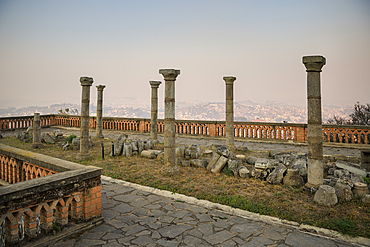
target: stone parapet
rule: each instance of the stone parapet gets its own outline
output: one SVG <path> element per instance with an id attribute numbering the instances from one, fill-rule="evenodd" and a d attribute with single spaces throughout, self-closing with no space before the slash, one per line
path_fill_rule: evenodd
<path id="1" fill-rule="evenodd" d="M 101 216 L 101 169 L 93 166 L 86 166 L 31 152 L 15 148 L 0 144 L 1 174 L 3 179 L 8 180 L 10 185 L 2 186 L 0 190 L 0 224 L 5 221 L 5 238 L 7 243 L 13 245 L 24 239 L 29 240 L 36 238 L 40 231 L 47 233 L 53 229 L 54 219 L 61 229 L 67 226 L 68 222 L 68 216 L 77 223 L 81 221 L 88 221 L 93 218 Z M 20 233 L 19 229 L 24 229 L 24 235 Z M 20 221 L 23 216 L 24 221 Z"/>

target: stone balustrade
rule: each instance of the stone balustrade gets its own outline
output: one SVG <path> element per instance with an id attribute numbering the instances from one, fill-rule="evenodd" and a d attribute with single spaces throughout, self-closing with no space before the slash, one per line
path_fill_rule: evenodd
<path id="1" fill-rule="evenodd" d="M 21 241 L 31 240 L 37 238 L 40 233 L 48 233 L 57 227 L 57 229 L 63 229 L 67 227 L 69 218 L 77 223 L 90 220 L 101 217 L 101 169 L 93 166 L 86 166 L 31 152 L 15 148 L 0 144 L 0 159 L 1 179 L 9 183 L 8 185 L 0 187 L 0 233 L 5 234 L 0 237 L 0 241 L 6 240 L 7 245 L 22 245 Z"/>
<path id="2" fill-rule="evenodd" d="M 264 139 L 265 140 L 291 140 L 299 142 L 307 142 L 307 124 L 281 123 L 257 122 L 234 122 L 234 132 L 236 138 Z M 370 126 L 348 125 L 334 125 L 322 124 L 323 134 L 323 142 L 329 143 L 370 144 Z M 225 121 L 180 120 L 175 120 L 176 134 L 215 136 L 223 137 L 226 134 Z M 102 129 L 130 131 L 150 132 L 150 119 L 136 118 L 103 117 Z M 75 115 L 41 115 L 41 126 L 44 127 L 55 125 L 69 127 L 80 127 L 80 117 Z M 33 116 L 26 116 L 22 117 L 16 117 L 0 118 L 0 130 L 12 130 L 25 128 L 32 126 Z M 157 124 L 158 128 L 158 133 L 164 133 L 164 120 L 159 119 Z M 90 117 L 89 128 L 96 128 L 96 117 Z"/>

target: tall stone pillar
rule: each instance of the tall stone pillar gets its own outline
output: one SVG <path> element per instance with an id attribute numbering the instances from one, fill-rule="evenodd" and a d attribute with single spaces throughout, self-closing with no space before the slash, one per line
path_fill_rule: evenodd
<path id="1" fill-rule="evenodd" d="M 326 59 L 322 56 L 305 56 L 303 59 L 303 64 L 305 65 L 307 73 L 307 94 L 308 116 L 308 181 L 306 185 L 307 188 L 317 188 L 323 184 L 323 152 L 322 129 L 321 95 L 320 73 L 322 68 L 326 63 Z"/>
<path id="2" fill-rule="evenodd" d="M 103 100 L 103 91 L 106 86 L 104 85 L 98 85 L 97 87 L 96 85 L 97 91 L 97 107 L 96 126 L 96 137 L 99 138 L 104 138 L 103 134 L 102 133 L 102 118 Z"/>
<path id="3" fill-rule="evenodd" d="M 161 172 L 171 174 L 179 172 L 179 169 L 176 164 L 175 149 L 175 83 L 176 77 L 180 74 L 180 70 L 170 69 L 160 69 L 159 73 L 163 75 L 165 82 L 165 119 L 164 148 L 164 165 L 161 169 Z"/>
<path id="4" fill-rule="evenodd" d="M 33 128 L 33 143 L 31 144 L 31 148 L 39 148 L 43 147 L 42 143 L 41 142 L 41 132 L 40 117 L 40 113 L 34 113 Z"/>
<path id="5" fill-rule="evenodd" d="M 233 84 L 236 79 L 236 77 L 229 76 L 227 77 L 223 77 L 224 82 L 225 80 L 226 86 L 226 145 L 231 149 L 235 148 L 234 143 L 234 119 L 233 102 L 234 98 L 233 97 Z"/>
<path id="6" fill-rule="evenodd" d="M 151 132 L 151 137 L 154 141 L 157 140 L 158 132 L 157 122 L 158 118 L 158 88 L 161 83 L 161 81 L 149 81 L 152 90 L 151 91 L 151 127 L 150 134 Z"/>
<path id="7" fill-rule="evenodd" d="M 81 77 L 80 80 L 82 88 L 81 112 L 81 116 L 80 137 L 80 151 L 77 156 L 77 159 L 82 160 L 90 158 L 91 156 L 89 153 L 89 114 L 90 92 L 90 87 L 92 86 L 93 82 L 93 78 L 89 77 Z"/>

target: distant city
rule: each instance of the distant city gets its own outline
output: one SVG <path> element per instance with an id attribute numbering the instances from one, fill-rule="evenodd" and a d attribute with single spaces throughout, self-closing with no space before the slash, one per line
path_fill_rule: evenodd
<path id="1" fill-rule="evenodd" d="M 244 101 L 240 102 L 234 102 L 234 121 L 278 122 L 307 123 L 307 110 L 305 106 L 296 106 L 289 104 L 278 102 L 272 102 L 256 103 L 249 101 Z M 191 120 L 216 120 L 220 121 L 225 120 L 225 102 L 176 102 L 176 119 Z M 150 106 L 147 102 L 143 102 L 136 100 L 121 105 L 105 104 L 103 108 L 103 117 L 147 118 L 150 118 Z M 65 113 L 68 108 L 70 113 L 76 109 L 80 114 L 80 104 L 63 104 L 55 104 L 47 106 L 32 106 L 17 108 L 14 107 L 0 108 L 0 117 L 27 116 L 33 115 L 36 111 L 42 115 L 51 114 L 59 114 L 61 110 Z M 335 115 L 341 117 L 347 118 L 353 110 L 353 106 L 344 107 L 330 106 L 323 106 L 323 121 L 324 123 Z M 90 116 L 96 116 L 96 105 L 90 104 Z M 164 118 L 164 111 L 163 107 L 159 107 L 158 112 L 158 116 L 160 119 Z"/>

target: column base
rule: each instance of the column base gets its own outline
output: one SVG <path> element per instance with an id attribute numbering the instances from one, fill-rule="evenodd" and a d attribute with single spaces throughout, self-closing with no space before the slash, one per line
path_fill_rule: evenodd
<path id="1" fill-rule="evenodd" d="M 32 143 L 31 146 L 31 148 L 35 149 L 39 148 L 42 148 L 43 146 L 43 144 L 41 143 Z"/>
<path id="2" fill-rule="evenodd" d="M 79 160 L 86 160 L 92 158 L 92 155 L 88 153 L 82 154 L 84 153 L 81 153 L 77 154 L 76 158 Z"/>

